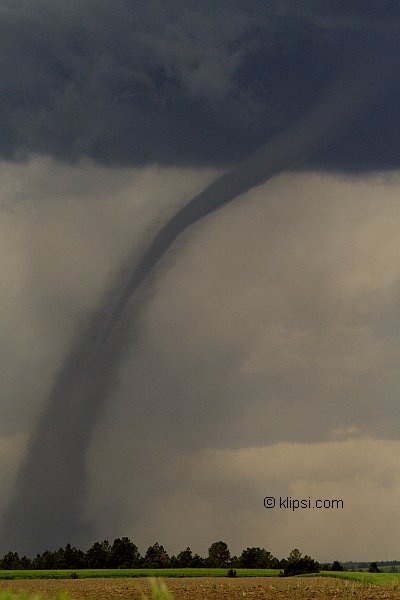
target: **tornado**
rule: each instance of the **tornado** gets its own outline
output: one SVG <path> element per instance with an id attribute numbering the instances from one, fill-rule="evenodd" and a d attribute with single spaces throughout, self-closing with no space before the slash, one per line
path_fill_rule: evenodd
<path id="1" fill-rule="evenodd" d="M 57 374 L 43 413 L 29 442 L 27 452 L 17 476 L 15 494 L 3 520 L 0 541 L 2 551 L 12 550 L 31 556 L 46 549 L 54 549 L 69 542 L 82 548 L 93 540 L 93 526 L 84 516 L 87 485 L 86 454 L 103 405 L 111 396 L 118 382 L 118 370 L 127 347 L 135 343 L 127 331 L 132 329 L 140 313 L 139 291 L 162 266 L 162 258 L 179 236 L 190 227 L 248 191 L 287 169 L 301 168 L 311 156 L 343 136 L 353 121 L 370 110 L 382 95 L 388 92 L 397 74 L 384 50 L 377 52 L 376 46 L 370 56 L 361 56 L 332 81 L 304 114 L 249 156 L 217 179 L 177 211 L 156 234 L 140 258 L 127 267 L 131 273 L 128 280 L 118 277 L 100 300 L 96 309 L 79 328 L 67 356 Z"/>

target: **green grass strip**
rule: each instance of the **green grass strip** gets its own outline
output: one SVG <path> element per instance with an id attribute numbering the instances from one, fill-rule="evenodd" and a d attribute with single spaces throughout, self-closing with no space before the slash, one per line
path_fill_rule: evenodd
<path id="1" fill-rule="evenodd" d="M 0 570 L 0 579 L 57 579 L 80 578 L 98 578 L 102 577 L 107 578 L 136 577 L 162 577 L 166 578 L 171 577 L 175 578 L 190 577 L 226 577 L 229 569 L 223 568 L 214 569 L 208 568 L 172 568 L 170 569 L 86 569 L 64 570 L 60 569 L 56 570 Z M 280 569 L 236 569 L 237 573 L 237 577 L 267 577 L 279 575 Z"/>
<path id="2" fill-rule="evenodd" d="M 369 584 L 373 584 L 380 585 L 385 584 L 400 585 L 400 573 L 378 573 L 356 572 L 345 571 L 341 572 L 335 572 L 325 571 L 320 573 L 321 576 L 342 579 Z"/>

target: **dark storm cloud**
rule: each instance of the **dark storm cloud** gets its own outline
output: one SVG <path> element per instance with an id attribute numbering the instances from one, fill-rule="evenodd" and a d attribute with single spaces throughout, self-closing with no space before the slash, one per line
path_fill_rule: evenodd
<path id="1" fill-rule="evenodd" d="M 366 47 L 385 44 L 389 60 L 399 54 L 398 31 L 399 8 L 392 2 L 370 3 L 272 1 L 268 2 L 188 2 L 151 0 L 145 3 L 120 0 L 112 3 L 98 0 L 63 2 L 3 0 L 0 4 L 1 57 L 0 72 L 2 87 L 0 101 L 1 153 L 4 158 L 20 158 L 33 153 L 49 154 L 63 160 L 77 160 L 84 155 L 108 164 L 144 164 L 152 161 L 170 164 L 200 163 L 225 165 L 244 157 L 301 114 L 336 74 Z M 398 115 L 399 89 L 391 89 L 371 116 L 354 121 L 348 132 L 348 140 L 329 149 L 313 160 L 318 166 L 351 169 L 385 168 L 398 165 L 400 119 Z"/>

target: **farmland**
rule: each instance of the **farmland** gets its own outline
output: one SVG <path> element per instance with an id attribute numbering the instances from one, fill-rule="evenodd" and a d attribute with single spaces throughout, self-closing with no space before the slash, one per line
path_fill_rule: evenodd
<path id="1" fill-rule="evenodd" d="M 398 578 L 387 584 L 376 585 L 336 578 L 315 576 L 317 577 L 291 577 L 287 578 L 271 577 L 248 577 L 232 579 L 224 577 L 198 577 L 168 578 L 164 579 L 175 600 L 325 600 L 329 599 L 340 600 L 393 600 L 399 598 L 400 584 Z M 147 598 L 151 597 L 148 578 L 116 577 L 98 578 L 62 579 L 17 579 L 0 581 L 0 590 L 18 593 L 40 595 L 46 600 L 67 592 L 72 600 L 143 600 L 143 592 Z"/>
<path id="2" fill-rule="evenodd" d="M 339 579 L 343 579 L 360 583 L 377 585 L 386 584 L 399 585 L 399 591 L 400 589 L 400 573 L 384 573 L 352 572 L 344 571 L 342 572 L 327 572 L 323 573 L 323 575 Z"/>
<path id="3" fill-rule="evenodd" d="M 264 571 L 261 576 L 256 576 L 255 570 L 248 570 L 251 574 L 245 572 L 242 577 L 228 578 L 216 572 L 225 570 L 207 570 L 215 573 L 204 576 L 205 569 L 201 569 L 203 576 L 197 576 L 198 569 L 176 570 L 180 573 L 170 573 L 171 570 L 163 570 L 163 580 L 173 595 L 174 600 L 322 600 L 330 599 L 341 600 L 384 600 L 393 600 L 400 596 L 400 578 L 398 574 L 336 573 L 323 573 L 317 576 L 280 578 Z M 58 578 L 54 572 L 27 571 L 24 579 L 16 577 L 4 578 L 5 572 L 0 572 L 3 578 L 0 582 L 0 591 L 15 594 L 24 593 L 24 600 L 28 600 L 26 594 L 39 595 L 45 600 L 57 598 L 62 593 L 64 600 L 66 592 L 72 600 L 141 600 L 151 597 L 149 577 L 138 576 L 139 569 L 127 577 L 129 570 L 119 570 L 119 578 L 113 569 L 102 573 L 102 577 L 98 571 L 78 572 L 71 577 L 71 571 L 58 572 Z M 190 576 L 182 573 L 182 571 L 190 571 Z M 153 569 L 151 575 L 157 574 Z"/>

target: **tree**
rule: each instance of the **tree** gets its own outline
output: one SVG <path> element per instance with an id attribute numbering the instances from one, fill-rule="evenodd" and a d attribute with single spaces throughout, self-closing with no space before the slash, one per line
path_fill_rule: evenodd
<path id="1" fill-rule="evenodd" d="M 31 559 L 30 559 L 24 555 L 20 560 L 20 569 L 27 570 L 32 568 L 32 563 Z"/>
<path id="2" fill-rule="evenodd" d="M 110 567 L 115 568 L 134 568 L 140 566 L 140 554 L 136 545 L 127 537 L 124 537 L 115 539 L 111 548 L 109 562 Z"/>
<path id="3" fill-rule="evenodd" d="M 373 573 L 380 573 L 381 571 L 378 567 L 376 562 L 371 562 L 368 569 L 368 572 Z"/>
<path id="4" fill-rule="evenodd" d="M 193 558 L 190 567 L 193 568 L 201 568 L 205 566 L 205 560 L 197 553 L 193 555 Z"/>
<path id="5" fill-rule="evenodd" d="M 222 541 L 218 541 L 213 543 L 210 547 L 208 551 L 207 566 L 213 568 L 225 568 L 229 566 L 230 562 L 230 552 L 226 543 Z"/>
<path id="6" fill-rule="evenodd" d="M 60 561 L 59 560 L 59 554 L 57 551 L 53 551 L 45 550 L 41 555 L 37 553 L 37 555 L 33 562 L 33 569 L 55 569 L 59 568 Z"/>
<path id="7" fill-rule="evenodd" d="M 179 567 L 177 559 L 178 558 L 174 555 L 173 555 L 169 557 L 169 567 L 172 568 L 177 568 Z"/>
<path id="8" fill-rule="evenodd" d="M 307 555 L 303 556 L 297 548 L 291 551 L 288 557 L 284 562 L 284 571 L 279 574 L 282 576 L 292 576 L 301 574 L 314 573 L 319 573 L 319 566 L 318 562 L 317 562 Z"/>
<path id="9" fill-rule="evenodd" d="M 1 559 L 0 564 L 0 568 L 6 570 L 11 570 L 20 569 L 21 567 L 21 561 L 17 552 L 14 552 L 10 551 Z"/>
<path id="10" fill-rule="evenodd" d="M 242 553 L 239 559 L 239 566 L 242 568 L 277 568 L 278 560 L 268 551 L 263 548 L 256 547 L 252 547 L 242 551 Z"/>
<path id="11" fill-rule="evenodd" d="M 108 566 L 111 552 L 111 548 L 107 539 L 102 542 L 95 542 L 89 549 L 86 553 L 86 563 L 89 568 L 105 568 Z"/>
<path id="12" fill-rule="evenodd" d="M 67 569 L 77 569 L 85 567 L 85 555 L 83 551 L 75 547 L 72 547 L 71 544 L 66 544 L 64 551 L 64 558 Z"/>
<path id="13" fill-rule="evenodd" d="M 235 555 L 230 557 L 230 567 L 234 569 L 240 568 L 239 567 L 239 558 Z"/>
<path id="14" fill-rule="evenodd" d="M 169 559 L 168 555 L 163 546 L 157 542 L 148 548 L 144 557 L 143 564 L 144 568 L 163 568 L 169 566 Z"/>
<path id="15" fill-rule="evenodd" d="M 64 548 L 60 548 L 55 551 L 46 550 L 41 554 L 37 554 L 35 558 L 32 561 L 26 557 L 22 557 L 20 561 L 21 565 L 20 568 L 23 569 L 31 568 L 36 569 L 64 569 L 83 568 L 86 566 L 85 555 L 81 550 L 71 546 L 71 544 L 67 544 Z"/>
<path id="16" fill-rule="evenodd" d="M 187 568 L 192 566 L 193 556 L 192 552 L 189 546 L 188 548 L 187 546 L 186 550 L 180 551 L 176 558 L 176 563 L 178 568 Z"/>
<path id="17" fill-rule="evenodd" d="M 340 562 L 336 560 L 332 563 L 330 570 L 333 571 L 343 571 L 344 569 Z"/>
<path id="18" fill-rule="evenodd" d="M 288 562 L 292 562 L 293 563 L 298 561 L 301 559 L 302 555 L 298 548 L 294 548 L 290 553 L 287 559 Z"/>

